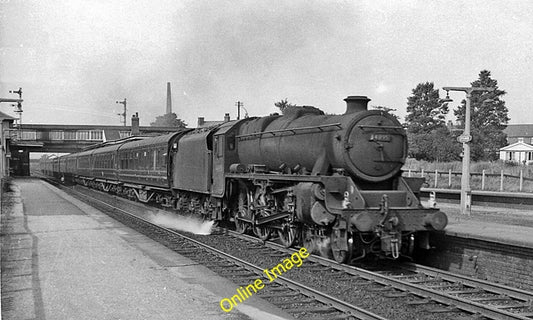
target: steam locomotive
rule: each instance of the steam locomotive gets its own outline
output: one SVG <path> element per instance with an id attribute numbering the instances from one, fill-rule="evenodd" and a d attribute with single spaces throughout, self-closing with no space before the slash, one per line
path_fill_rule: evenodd
<path id="1" fill-rule="evenodd" d="M 70 181 L 146 203 L 152 202 L 181 211 L 187 211 L 204 218 L 234 223 L 236 230 L 242 233 L 249 232 L 264 240 L 277 236 L 285 246 L 302 245 L 310 251 L 321 247 L 340 263 L 374 254 L 395 259 L 403 255 L 410 256 L 415 247 L 429 248 L 429 235 L 431 231 L 444 229 L 447 223 L 447 216 L 436 208 L 423 208 L 418 195 L 423 179 L 402 177 L 401 170 L 407 154 L 406 132 L 396 118 L 384 111 L 367 109 L 369 99 L 364 96 L 350 96 L 345 99 L 347 106 L 345 114 L 327 115 L 315 107 L 289 107 L 284 114 L 235 120 L 205 128 L 179 130 L 174 133 L 151 138 L 135 137 L 127 141 L 109 142 L 89 150 L 42 161 L 41 168 L 44 173 L 66 181 Z"/>

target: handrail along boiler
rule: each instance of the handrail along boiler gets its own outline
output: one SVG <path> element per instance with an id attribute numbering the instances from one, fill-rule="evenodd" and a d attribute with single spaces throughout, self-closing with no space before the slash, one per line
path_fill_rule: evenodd
<path id="1" fill-rule="evenodd" d="M 154 202 L 217 220 L 232 220 L 239 232 L 252 232 L 264 240 L 277 235 L 286 246 L 298 244 L 306 246 L 308 250 L 321 249 L 332 255 L 339 262 L 360 258 L 370 253 L 392 258 L 411 254 L 416 244 L 429 249 L 429 235 L 431 231 L 444 229 L 447 223 L 446 215 L 437 209 L 422 207 L 418 195 L 423 179 L 402 177 L 401 172 L 407 153 L 407 139 L 405 131 L 396 118 L 382 110 L 367 110 L 368 98 L 363 96 L 350 96 L 345 99 L 347 106 L 346 113 L 339 115 L 327 115 L 315 107 L 289 107 L 283 114 L 229 121 L 209 128 L 187 129 L 166 136 L 121 142 L 76 154 L 69 155 L 48 161 L 69 163 L 65 166 L 43 163 L 45 173 L 146 202 Z M 53 171 L 63 167 L 67 168 L 65 173 Z"/>

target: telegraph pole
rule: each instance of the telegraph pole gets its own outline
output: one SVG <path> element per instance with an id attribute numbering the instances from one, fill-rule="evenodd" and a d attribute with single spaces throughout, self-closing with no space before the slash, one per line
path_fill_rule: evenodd
<path id="1" fill-rule="evenodd" d="M 20 89 L 16 91 L 14 90 L 8 91 L 11 93 L 15 93 L 19 95 L 19 99 L 4 98 L 0 98 L 0 102 L 16 103 L 16 106 L 14 103 L 12 106 L 16 107 L 15 112 L 19 114 L 19 128 L 21 124 L 21 115 L 23 111 L 22 110 L 22 101 L 23 103 L 22 94 L 22 88 L 18 88 Z"/>
<path id="2" fill-rule="evenodd" d="M 470 143 L 472 139 L 471 132 L 471 98 L 472 92 L 481 91 L 491 92 L 496 89 L 492 87 L 443 87 L 443 90 L 447 91 L 462 91 L 466 93 L 466 102 L 464 126 L 463 134 L 456 139 L 463 144 L 462 172 L 461 181 L 461 214 L 470 215 L 471 207 L 471 198 L 470 175 Z M 448 94 L 446 99 L 449 99 Z"/>
<path id="3" fill-rule="evenodd" d="M 18 114 L 18 127 L 19 139 L 22 139 L 22 111 L 23 113 L 22 106 L 22 94 L 23 92 L 21 87 L 20 86 L 18 90 L 11 90 L 8 92 L 18 94 L 19 98 L 16 105 L 15 104 L 11 105 L 16 108 L 14 112 Z"/>
<path id="4" fill-rule="evenodd" d="M 117 104 L 123 104 L 124 111 L 122 112 L 124 113 L 118 113 L 118 115 L 123 117 L 123 122 L 125 127 L 127 125 L 126 120 L 127 122 L 127 101 L 125 97 L 123 101 L 116 101 Z"/>
<path id="5" fill-rule="evenodd" d="M 245 113 L 245 118 L 248 118 L 248 112 L 246 108 L 244 108 L 244 103 L 239 101 L 238 100 L 235 104 L 236 107 L 237 105 L 237 120 L 240 120 L 240 110 L 241 108 L 244 109 Z"/>
<path id="6" fill-rule="evenodd" d="M 4 178 L 4 176 L 9 176 L 9 160 L 6 156 L 6 152 L 9 148 L 1 146 L 0 149 L 0 178 Z M 0 103 L 16 103 L 15 107 L 19 108 L 14 112 L 22 111 L 22 90 L 20 87 L 18 91 L 10 91 L 10 93 L 16 93 L 19 95 L 19 99 L 5 98 L 0 98 Z M 0 132 L 0 145 L 3 145 L 6 143 L 6 139 L 4 135 L 4 132 Z M 19 126 L 19 138 L 20 136 L 20 124 Z M 1 199 L 1 194 L 0 197 Z"/>

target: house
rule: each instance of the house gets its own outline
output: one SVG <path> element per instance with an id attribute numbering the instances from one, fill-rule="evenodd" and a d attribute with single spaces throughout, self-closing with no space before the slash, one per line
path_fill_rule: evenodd
<path id="1" fill-rule="evenodd" d="M 533 164 L 533 124 L 509 124 L 504 131 L 507 135 L 507 140 L 509 144 L 499 150 L 501 160 L 519 162 L 517 163 Z"/>
<path id="2" fill-rule="evenodd" d="M 231 121 L 229 113 L 225 113 L 224 120 L 222 121 L 206 121 L 204 117 L 198 117 L 197 128 L 205 128 L 221 124 L 227 122 Z"/>
<path id="3" fill-rule="evenodd" d="M 521 137 L 524 143 L 533 144 L 533 124 L 508 124 L 504 132 L 507 136 L 507 141 L 509 145 L 516 143 Z"/>

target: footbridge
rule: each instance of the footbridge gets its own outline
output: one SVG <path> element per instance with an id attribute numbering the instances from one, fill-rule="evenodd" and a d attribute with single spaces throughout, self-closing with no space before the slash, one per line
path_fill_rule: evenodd
<path id="1" fill-rule="evenodd" d="M 88 125 L 67 125 L 45 124 L 23 124 L 17 128 L 10 128 L 8 132 L 4 135 L 6 142 L 6 154 L 9 159 L 11 174 L 22 176 L 29 175 L 30 155 L 31 152 L 43 153 L 68 153 L 77 152 L 92 145 L 112 140 L 116 140 L 134 135 L 149 136 L 156 136 L 172 132 L 177 129 L 173 127 L 132 126 Z"/>

